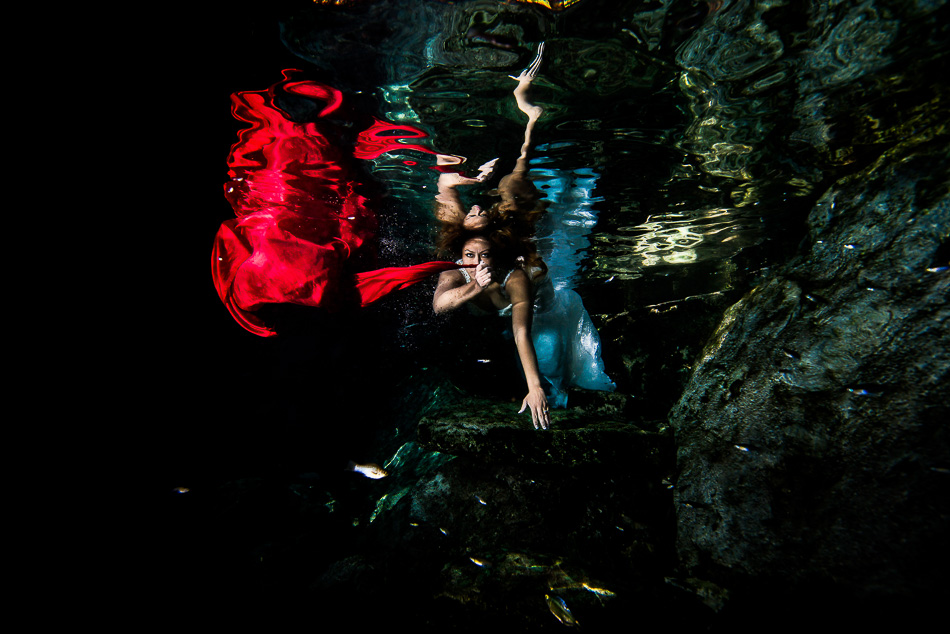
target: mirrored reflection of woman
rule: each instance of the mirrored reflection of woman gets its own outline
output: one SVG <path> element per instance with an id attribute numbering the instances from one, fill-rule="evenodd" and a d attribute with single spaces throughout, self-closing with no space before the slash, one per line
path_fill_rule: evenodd
<path id="1" fill-rule="evenodd" d="M 506 225 L 511 227 L 512 231 L 526 238 L 533 234 L 535 224 L 543 213 L 547 203 L 541 199 L 541 194 L 529 177 L 528 152 L 532 142 L 532 135 L 535 125 L 544 110 L 528 101 L 527 92 L 536 75 L 542 60 L 544 44 L 540 43 L 537 55 L 530 66 L 517 77 L 518 84 L 513 93 L 518 107 L 528 118 L 520 154 L 511 173 L 501 178 L 496 190 L 492 191 L 502 199 L 486 209 L 476 204 L 466 211 L 457 188 L 463 185 L 475 185 L 484 182 L 491 174 L 498 160 L 494 159 L 480 166 L 478 176 L 467 177 L 447 169 L 439 176 L 436 200 L 436 217 L 442 225 L 442 232 L 451 231 L 461 226 L 469 230 L 483 229 L 490 225 Z M 439 154 L 436 163 L 443 167 L 460 164 L 465 159 L 451 155 Z"/>

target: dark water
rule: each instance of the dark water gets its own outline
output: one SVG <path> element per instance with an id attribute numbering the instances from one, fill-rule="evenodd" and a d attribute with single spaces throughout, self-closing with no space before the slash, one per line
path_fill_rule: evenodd
<path id="1" fill-rule="evenodd" d="M 185 366 L 162 389 L 188 410 L 181 418 L 172 404 L 156 405 L 164 420 L 150 427 L 163 458 L 154 475 L 155 521 L 164 528 L 158 549 L 170 574 L 164 590 L 197 603 L 236 599 L 328 611 L 314 585 L 334 562 L 387 546 L 365 532 L 374 520 L 392 509 L 417 477 L 447 458 L 418 451 L 411 441 L 414 423 L 445 387 L 436 369 L 452 370 L 449 346 L 455 341 L 428 309 L 431 287 L 419 288 L 346 320 L 303 309 L 286 310 L 287 336 L 261 341 L 239 330 L 216 299 L 206 264 L 216 226 L 231 215 L 219 188 L 225 177 L 224 157 L 238 127 L 227 115 L 230 92 L 263 89 L 279 80 L 281 68 L 299 67 L 307 77 L 341 88 L 358 111 L 426 131 L 429 148 L 466 156 L 473 166 L 495 157 L 510 168 L 519 148 L 524 122 L 510 95 L 515 75 L 531 61 L 538 41 L 546 41 L 546 56 L 531 97 L 544 108 L 531 158 L 532 173 L 552 205 L 538 233 L 539 248 L 564 281 L 578 289 L 598 326 L 627 311 L 669 313 L 691 297 L 738 297 L 795 250 L 805 231 L 805 216 L 830 183 L 871 163 L 947 118 L 947 86 L 938 73 L 947 59 L 945 2 L 826 2 L 807 9 L 786 0 L 703 2 L 581 2 L 561 13 L 520 3 L 354 2 L 349 9 L 290 2 L 255 14 L 232 10 L 190 34 L 212 42 L 192 68 L 192 105 L 208 133 L 192 147 L 203 174 L 196 228 L 187 244 L 187 287 L 198 308 L 173 334 Z M 410 152 L 385 154 L 365 166 L 386 193 L 381 211 L 381 256 L 387 263 L 404 264 L 431 259 L 433 174 Z M 605 339 L 605 359 L 622 392 L 634 394 L 660 420 L 676 395 L 649 384 Z M 385 463 L 408 474 L 376 482 L 342 472 L 347 459 Z M 688 339 L 689 322 L 659 320 L 642 337 Z M 659 366 L 685 362 L 679 349 L 648 361 Z M 562 627 L 549 615 L 534 627 Z M 401 581 L 424 588 L 430 580 L 407 578 Z"/>

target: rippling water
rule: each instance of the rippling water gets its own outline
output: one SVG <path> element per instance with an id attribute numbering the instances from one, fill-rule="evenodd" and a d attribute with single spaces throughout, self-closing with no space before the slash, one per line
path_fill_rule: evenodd
<path id="1" fill-rule="evenodd" d="M 286 22 L 282 38 L 291 49 L 342 85 L 374 97 L 379 117 L 423 129 L 433 150 L 466 156 L 474 166 L 498 155 L 510 163 L 517 154 L 524 117 L 511 98 L 512 76 L 531 61 L 537 42 L 546 41 L 545 60 L 530 95 L 545 110 L 535 132 L 532 172 L 553 206 L 538 236 L 542 251 L 574 285 L 636 283 L 637 293 L 653 302 L 671 302 L 689 294 L 716 292 L 739 285 L 795 244 L 802 216 L 828 179 L 865 163 L 899 137 L 887 127 L 894 103 L 881 98 L 880 86 L 896 82 L 911 91 L 935 80 L 926 71 L 932 60 L 914 58 L 912 36 L 887 14 L 887 3 L 824 3 L 813 13 L 783 0 L 750 2 L 581 2 L 567 11 L 552 12 L 535 5 L 481 2 L 447 4 L 421 1 L 352 4 L 351 8 L 324 7 Z M 422 165 L 407 166 L 414 153 L 383 155 L 371 170 L 391 191 L 390 214 L 399 218 L 386 242 L 392 259 L 408 261 L 425 253 L 435 175 Z M 924 21 L 943 3 L 919 2 L 910 13 Z M 691 279 L 690 284 L 669 285 L 670 278 Z M 914 130 L 902 121 L 900 133 Z"/>

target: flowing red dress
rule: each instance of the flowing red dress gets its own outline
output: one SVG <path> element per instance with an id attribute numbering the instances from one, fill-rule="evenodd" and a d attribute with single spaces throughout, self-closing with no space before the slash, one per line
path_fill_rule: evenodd
<path id="1" fill-rule="evenodd" d="M 266 337 L 278 334 L 254 312 L 266 304 L 291 303 L 334 310 L 350 305 L 364 306 L 396 290 L 458 265 L 451 262 L 430 262 L 410 267 L 395 267 L 357 272 L 375 262 L 377 220 L 368 188 L 361 182 L 357 159 L 372 158 L 392 149 L 412 149 L 435 154 L 423 146 L 400 143 L 400 139 L 425 137 L 424 133 L 414 128 L 377 121 L 360 134 L 352 151 L 336 141 L 335 126 L 329 119 L 342 116 L 343 97 L 339 90 L 313 81 L 293 81 L 291 71 L 284 71 L 284 80 L 264 91 L 242 91 L 232 96 L 232 114 L 251 126 L 241 131 L 228 157 L 230 181 L 225 185 L 225 194 L 237 217 L 222 223 L 216 236 L 212 256 L 212 276 L 218 295 L 238 323 L 252 333 Z M 308 98 L 324 105 L 315 122 L 296 123 L 274 102 L 280 92 Z"/>

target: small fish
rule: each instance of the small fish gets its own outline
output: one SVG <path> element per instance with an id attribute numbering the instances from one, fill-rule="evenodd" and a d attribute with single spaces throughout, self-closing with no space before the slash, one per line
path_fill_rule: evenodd
<path id="1" fill-rule="evenodd" d="M 389 474 L 385 469 L 373 463 L 365 464 L 366 465 L 357 464 L 350 460 L 345 470 L 357 472 L 368 478 L 375 479 L 380 479 L 388 476 Z"/>
<path id="2" fill-rule="evenodd" d="M 562 598 L 557 596 L 552 597 L 546 594 L 545 597 L 546 602 L 551 612 L 559 621 L 568 626 L 572 626 L 579 625 L 578 621 L 574 618 L 571 612 Z"/>
<path id="3" fill-rule="evenodd" d="M 847 391 L 857 396 L 867 396 L 876 397 L 881 396 L 880 388 L 875 386 L 856 386 L 847 388 Z"/>
<path id="4" fill-rule="evenodd" d="M 181 494 L 189 492 L 190 490 L 189 488 L 180 486 L 173 489 L 173 491 Z"/>
<path id="5" fill-rule="evenodd" d="M 608 589 L 592 586 L 585 582 L 581 584 L 585 589 L 591 592 L 600 596 L 609 597 L 613 597 L 617 595 Z"/>

